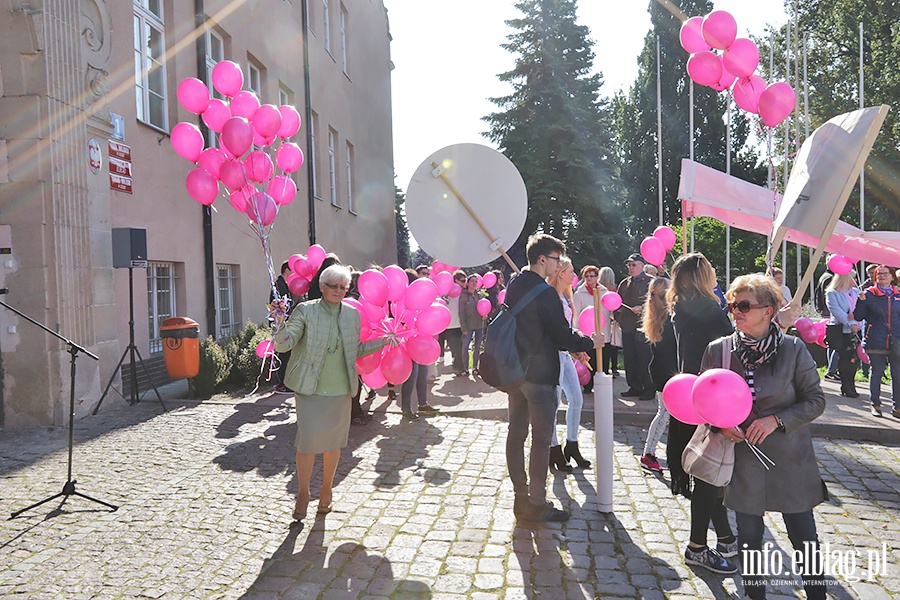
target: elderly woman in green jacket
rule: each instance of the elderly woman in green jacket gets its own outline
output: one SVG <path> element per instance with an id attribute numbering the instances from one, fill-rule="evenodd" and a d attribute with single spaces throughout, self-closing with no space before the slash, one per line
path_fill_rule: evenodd
<path id="1" fill-rule="evenodd" d="M 351 399 L 358 386 L 356 359 L 384 348 L 384 339 L 360 342 L 360 316 L 356 309 L 342 302 L 351 281 L 351 271 L 342 265 L 332 265 L 319 274 L 322 298 L 299 304 L 285 323 L 283 315 L 276 318 L 275 351 L 291 353 L 284 384 L 294 391 L 297 412 L 296 459 L 298 482 L 298 493 L 293 514 L 294 521 L 305 518 L 310 497 L 310 481 L 315 455 L 323 453 L 323 477 L 317 513 L 324 514 L 331 511 L 333 481 L 341 451 L 348 443 L 350 421 Z"/>

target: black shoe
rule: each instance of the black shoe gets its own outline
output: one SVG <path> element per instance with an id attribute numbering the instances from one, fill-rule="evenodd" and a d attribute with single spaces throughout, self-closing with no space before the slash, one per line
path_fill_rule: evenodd
<path id="1" fill-rule="evenodd" d="M 857 398 L 860 396 L 858 392 L 854 391 L 853 392 L 849 392 L 841 391 L 840 394 L 842 396 L 852 398 Z"/>
<path id="2" fill-rule="evenodd" d="M 395 400 L 397 395 L 395 390 L 391 388 L 388 392 L 388 396 L 389 400 Z"/>
<path id="3" fill-rule="evenodd" d="M 368 392 L 368 393 L 365 399 L 366 401 L 370 401 L 376 398 L 376 391 L 373 389 Z"/>
<path id="4" fill-rule="evenodd" d="M 593 387 L 591 386 L 584 386 L 582 389 L 583 395 L 593 394 Z"/>
<path id="5" fill-rule="evenodd" d="M 619 373 L 618 371 L 614 371 L 612 374 L 612 376 L 614 379 L 619 377 Z"/>
<path id="6" fill-rule="evenodd" d="M 549 461 L 550 469 L 565 473 L 570 473 L 574 470 L 568 463 L 568 461 L 564 455 L 561 446 L 550 446 L 550 454 Z"/>
<path id="7" fill-rule="evenodd" d="M 419 419 L 419 416 L 415 413 L 407 411 L 403 411 L 402 416 L 403 420 L 410 421 L 414 421 Z"/>
<path id="8" fill-rule="evenodd" d="M 628 390 L 620 394 L 620 396 L 625 398 L 634 397 L 638 397 L 642 395 L 642 391 L 629 388 Z"/>
<path id="9" fill-rule="evenodd" d="M 653 391 L 644 391 L 639 397 L 638 399 L 642 401 L 648 401 L 655 400 L 656 398 L 656 393 Z"/>
<path id="10" fill-rule="evenodd" d="M 578 467 L 583 469 L 587 469 L 591 468 L 591 462 L 583 458 L 578 447 L 578 442 L 567 441 L 564 450 L 564 456 L 567 462 L 572 459 L 574 459 Z"/>
<path id="11" fill-rule="evenodd" d="M 840 377 L 838 373 L 836 372 L 827 372 L 824 376 L 825 381 L 826 380 L 835 381 L 840 381 Z"/>
<path id="12" fill-rule="evenodd" d="M 418 413 L 437 414 L 439 411 L 439 409 L 430 405 L 427 404 L 423 405 L 418 405 Z"/>

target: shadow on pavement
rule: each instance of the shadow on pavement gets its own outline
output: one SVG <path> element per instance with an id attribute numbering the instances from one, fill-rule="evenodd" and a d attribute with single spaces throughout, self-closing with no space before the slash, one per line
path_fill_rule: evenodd
<path id="1" fill-rule="evenodd" d="M 400 484 L 402 479 L 401 471 L 415 467 L 418 472 L 428 455 L 429 446 L 440 444 L 444 439 L 439 428 L 431 424 L 424 417 L 414 422 L 401 421 L 398 425 L 390 426 L 379 424 L 381 437 L 376 443 L 379 453 L 374 469 L 378 476 L 373 483 L 376 487 L 385 488 L 395 487 Z M 447 484 L 452 477 L 446 470 L 438 468 L 427 468 L 420 474 L 427 483 L 438 486 Z"/>

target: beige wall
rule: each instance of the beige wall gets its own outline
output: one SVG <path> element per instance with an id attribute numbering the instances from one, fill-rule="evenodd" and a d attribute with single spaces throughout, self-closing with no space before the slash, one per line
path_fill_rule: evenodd
<path id="1" fill-rule="evenodd" d="M 173 152 L 167 130 L 179 122 L 199 120 L 178 105 L 175 90 L 182 78 L 197 75 L 193 1 L 165 0 L 168 129 L 157 129 L 137 121 L 134 84 L 132 3 L 125 0 L 31 0 L 32 11 L 0 12 L 0 248 L 12 247 L 12 254 L 0 256 L 0 285 L 11 289 L 2 299 L 99 355 L 99 363 L 80 356 L 76 386 L 76 415 L 85 415 L 95 404 L 128 342 L 128 270 L 112 268 L 111 227 L 147 228 L 149 260 L 177 264 L 177 314 L 196 319 L 207 334 L 202 207 L 188 196 L 183 182 L 192 166 Z M 324 51 L 323 2 L 311 0 L 311 34 L 309 38 L 312 109 L 319 113 L 316 152 L 320 198 L 315 200 L 316 241 L 356 266 L 396 261 L 391 119 L 389 33 L 381 0 L 329 0 L 332 53 Z M 246 67 L 249 60 L 262 70 L 262 102 L 278 104 L 278 86 L 289 90 L 304 122 L 294 139 L 307 152 L 301 2 L 206 0 L 207 21 L 225 39 L 226 57 Z M 67 413 L 69 358 L 65 346 L 5 309 L 0 309 L 0 348 L 3 416 L 6 427 L 64 422 Z M 212 212 L 214 261 L 235 266 L 239 273 L 238 303 L 242 320 L 263 320 L 269 287 L 263 252 L 245 217 L 233 210 L 222 192 Z M 270 235 L 275 270 L 292 253 L 305 252 L 311 240 L 306 165 L 296 175 L 298 198 L 281 210 Z M 125 117 L 125 143 L 133 149 L 134 195 L 109 190 L 106 166 L 111 112 Z M 134 269 L 136 347 L 149 359 L 146 270 Z M 329 203 L 327 128 L 336 131 L 336 180 L 340 209 Z M 345 148 L 348 141 L 354 146 L 354 215 L 346 207 Z M 97 175 L 88 170 L 88 139 L 97 140 L 103 152 L 103 167 Z M 348 74 L 341 67 L 340 10 L 347 10 Z"/>

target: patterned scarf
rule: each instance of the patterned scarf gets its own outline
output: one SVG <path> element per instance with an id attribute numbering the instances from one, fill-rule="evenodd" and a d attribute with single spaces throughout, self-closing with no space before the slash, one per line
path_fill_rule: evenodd
<path id="1" fill-rule="evenodd" d="M 751 372 L 755 371 L 758 367 L 771 361 L 784 341 L 784 335 L 779 327 L 774 322 L 770 324 L 768 335 L 758 341 L 736 329 L 733 340 L 734 346 L 740 360 L 745 370 Z"/>

